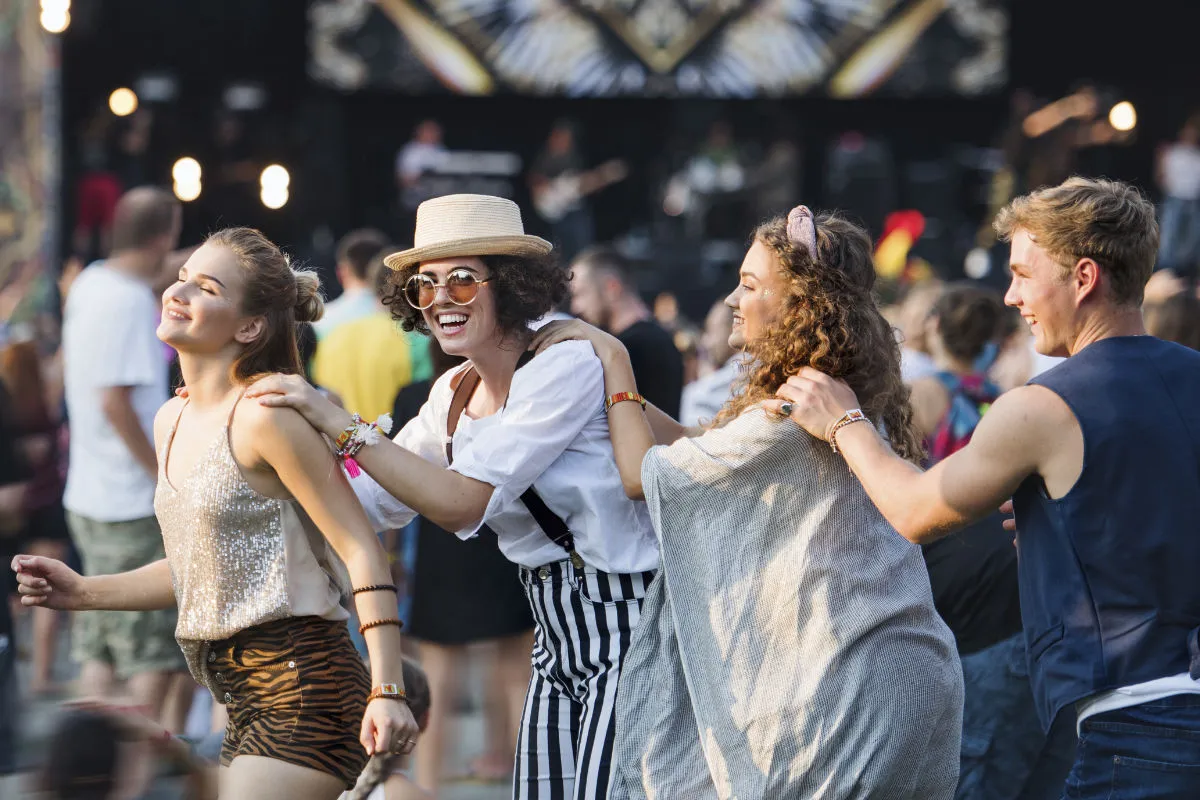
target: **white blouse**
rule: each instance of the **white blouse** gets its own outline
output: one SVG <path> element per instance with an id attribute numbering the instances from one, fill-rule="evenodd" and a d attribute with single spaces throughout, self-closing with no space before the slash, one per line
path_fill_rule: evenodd
<path id="1" fill-rule="evenodd" d="M 553 345 L 515 373 L 506 405 L 494 415 L 474 420 L 464 413 L 454 434 L 454 462 L 450 469 L 495 487 L 482 519 L 456 533 L 462 539 L 471 538 L 484 523 L 496 532 L 502 554 L 518 565 L 534 568 L 566 558 L 566 552 L 551 541 L 528 512 L 519 497 L 532 485 L 545 504 L 567 524 L 575 539 L 576 550 L 588 566 L 610 573 L 632 573 L 658 569 L 658 546 L 645 504 L 626 498 L 615 462 L 604 405 L 603 369 L 589 342 L 569 341 Z M 446 422 L 453 394 L 451 383 L 459 368 L 440 377 L 420 413 L 394 437 L 394 442 L 440 467 L 447 467 L 445 448 Z M 377 531 L 401 527 L 416 517 L 416 513 L 363 472 L 350 482 Z"/>

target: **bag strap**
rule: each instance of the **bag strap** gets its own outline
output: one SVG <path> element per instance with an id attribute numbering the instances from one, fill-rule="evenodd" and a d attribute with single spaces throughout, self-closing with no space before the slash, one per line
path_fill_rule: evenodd
<path id="1" fill-rule="evenodd" d="M 573 561 L 578 558 L 575 553 L 574 538 L 567 524 L 547 506 L 531 486 L 519 497 L 522 503 L 546 536 L 556 545 L 567 551 Z M 453 394 L 447 419 L 447 432 L 445 446 L 448 464 L 453 462 L 453 436 L 458 426 L 459 421 L 480 381 L 480 377 L 474 366 L 470 366 L 462 374 Z M 517 369 L 528 363 L 533 357 L 532 351 L 526 351 L 518 362 Z"/>

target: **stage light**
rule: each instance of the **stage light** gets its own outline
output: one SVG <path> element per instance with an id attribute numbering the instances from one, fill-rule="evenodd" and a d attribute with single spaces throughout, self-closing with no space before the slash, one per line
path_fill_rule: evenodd
<path id="1" fill-rule="evenodd" d="M 182 157 L 174 163 L 172 170 L 172 177 L 176 183 L 199 183 L 202 176 L 202 170 L 201 166 L 197 160 L 191 157 Z"/>
<path id="2" fill-rule="evenodd" d="M 57 12 L 43 9 L 40 15 L 40 23 L 44 30 L 53 34 L 61 34 L 70 26 L 70 14 L 66 11 Z"/>
<path id="3" fill-rule="evenodd" d="M 260 180 L 261 191 L 260 198 L 263 205 L 270 209 L 280 209 L 289 201 L 289 194 L 290 176 L 286 168 L 277 164 L 273 164 L 266 167 L 261 173 Z"/>
<path id="4" fill-rule="evenodd" d="M 202 186 L 199 180 L 188 182 L 184 182 L 176 180 L 173 184 L 173 191 L 176 197 L 183 202 L 190 202 L 196 200 L 200 195 L 202 190 Z"/>
<path id="5" fill-rule="evenodd" d="M 287 188 L 290 184 L 290 176 L 286 168 L 277 164 L 273 164 L 266 167 L 262 172 L 260 178 L 260 184 L 263 188 L 276 187 Z"/>
<path id="6" fill-rule="evenodd" d="M 1137 116 L 1135 108 L 1131 102 L 1127 101 L 1121 101 L 1113 106 L 1109 113 L 1109 122 L 1115 130 L 1122 132 L 1127 132 L 1132 130 L 1136 127 L 1137 121 Z"/>
<path id="7" fill-rule="evenodd" d="M 289 193 L 286 186 L 278 186 L 274 187 L 263 187 L 260 194 L 260 199 L 264 206 L 270 209 L 275 210 L 279 209 L 286 205 L 289 199 Z"/>
<path id="8" fill-rule="evenodd" d="M 128 116 L 136 111 L 138 107 L 138 98 L 136 94 L 128 88 L 122 87 L 115 90 L 110 94 L 109 101 L 109 107 L 113 114 L 120 117 Z"/>

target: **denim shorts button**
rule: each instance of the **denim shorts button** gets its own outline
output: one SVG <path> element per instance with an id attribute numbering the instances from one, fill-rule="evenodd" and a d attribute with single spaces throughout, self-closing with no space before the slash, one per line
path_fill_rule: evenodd
<path id="1" fill-rule="evenodd" d="M 547 580 L 549 577 L 549 569 L 543 567 L 538 570 L 537 574 L 539 579 L 543 581 Z"/>

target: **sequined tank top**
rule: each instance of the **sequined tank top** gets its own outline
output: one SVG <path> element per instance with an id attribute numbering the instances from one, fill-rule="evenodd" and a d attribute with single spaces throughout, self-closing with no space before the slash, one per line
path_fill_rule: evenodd
<path id="1" fill-rule="evenodd" d="M 223 640 L 247 628 L 287 617 L 314 616 L 340 621 L 349 618 L 340 603 L 343 592 L 333 564 L 338 563 L 318 529 L 297 502 L 266 497 L 250 486 L 233 456 L 229 439 L 233 411 L 217 437 L 177 488 L 167 477 L 167 464 L 179 419 L 172 425 L 159 456 L 159 474 L 154 507 L 160 525 L 178 606 L 177 638 L 196 680 L 211 689 L 205 665 L 209 642 Z"/>

